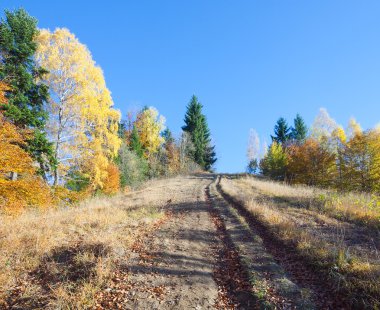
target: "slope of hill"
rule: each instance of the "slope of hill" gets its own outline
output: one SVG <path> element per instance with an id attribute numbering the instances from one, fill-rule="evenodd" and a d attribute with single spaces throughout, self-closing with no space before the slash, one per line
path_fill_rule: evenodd
<path id="1" fill-rule="evenodd" d="M 378 232 L 373 225 L 338 215 L 332 208 L 324 208 L 319 198 L 322 192 L 311 188 L 286 186 L 257 179 L 224 175 L 197 174 L 148 182 L 141 190 L 108 198 L 93 198 L 77 207 L 42 211 L 28 211 L 16 218 L 2 216 L 0 230 L 0 307 L 16 309 L 52 308 L 121 309 L 258 309 L 262 308 L 301 309 L 373 308 L 379 305 L 379 279 Z"/>

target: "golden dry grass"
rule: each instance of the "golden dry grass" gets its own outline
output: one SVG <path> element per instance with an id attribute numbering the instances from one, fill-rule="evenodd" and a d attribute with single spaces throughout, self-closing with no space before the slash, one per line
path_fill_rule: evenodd
<path id="1" fill-rule="evenodd" d="M 377 233 L 351 223 L 338 221 L 337 210 L 321 208 L 315 198 L 325 192 L 314 188 L 298 186 L 294 187 L 277 183 L 250 178 L 233 180 L 222 177 L 221 186 L 224 191 L 238 201 L 277 238 L 286 244 L 295 244 L 299 253 L 309 262 L 328 275 L 337 286 L 351 296 L 353 302 L 360 306 L 380 307 L 380 256 L 377 250 L 378 242 L 374 241 Z M 352 210 L 349 214 L 355 214 Z"/>
<path id="2" fill-rule="evenodd" d="M 110 197 L 99 197 L 90 199 L 72 207 L 38 210 L 28 210 L 17 216 L 0 214 L 0 309 L 10 304 L 19 309 L 32 308 L 63 309 L 86 309 L 95 307 L 97 294 L 109 286 L 112 277 L 119 272 L 120 264 L 127 259 L 135 243 L 158 222 L 164 218 L 167 204 L 184 202 L 194 193 L 189 190 L 202 185 L 195 177 L 174 177 L 166 179 L 149 181 L 141 185 L 138 190 Z M 188 189 L 185 193 L 184 188 Z"/>
<path id="3" fill-rule="evenodd" d="M 87 308 L 93 306 L 95 293 L 106 284 L 116 262 L 124 256 L 140 231 L 149 226 L 164 215 L 163 211 L 156 206 L 147 204 L 151 200 L 142 197 L 139 204 L 128 203 L 128 198 L 124 194 L 113 197 L 93 198 L 73 208 L 53 209 L 44 212 L 33 210 L 28 211 L 15 218 L 7 215 L 0 215 L 0 308 L 6 301 L 12 302 L 12 293 L 20 303 L 21 307 L 38 307 L 41 303 L 46 307 L 55 309 L 74 308 Z"/>
<path id="4" fill-rule="evenodd" d="M 296 204 L 303 208 L 311 209 L 335 218 L 341 220 L 353 222 L 376 230 L 380 230 L 380 197 L 373 194 L 347 192 L 349 193 L 340 193 L 330 190 L 323 190 L 318 188 L 299 185 L 289 185 L 277 182 L 264 180 L 259 180 L 255 178 L 248 177 L 240 180 L 246 184 L 258 189 L 263 193 L 273 197 L 281 198 L 287 200 L 291 203 Z"/>

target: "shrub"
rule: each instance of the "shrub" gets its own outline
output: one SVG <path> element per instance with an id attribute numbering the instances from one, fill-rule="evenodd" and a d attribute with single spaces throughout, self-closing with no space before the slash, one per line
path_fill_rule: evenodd
<path id="1" fill-rule="evenodd" d="M 115 194 L 119 191 L 120 187 L 120 173 L 118 167 L 114 164 L 109 164 L 107 171 L 108 175 L 103 187 L 102 191 L 106 194 L 110 195 Z"/>
<path id="2" fill-rule="evenodd" d="M 129 186 L 132 187 L 136 186 L 147 179 L 148 167 L 148 162 L 144 158 L 140 158 L 135 152 L 131 151 L 125 143 L 123 143 L 119 151 L 119 155 L 117 159 L 117 164 L 119 168 L 120 174 L 120 181 L 121 187 Z"/>
<path id="3" fill-rule="evenodd" d="M 49 188 L 42 178 L 38 176 L 33 160 L 23 148 L 25 145 L 25 137 L 31 133 L 27 132 L 21 133 L 13 124 L 9 122 L 0 114 L 0 205 L 0 209 L 9 212 L 18 212 L 27 207 L 44 207 L 51 204 L 51 193 Z"/>

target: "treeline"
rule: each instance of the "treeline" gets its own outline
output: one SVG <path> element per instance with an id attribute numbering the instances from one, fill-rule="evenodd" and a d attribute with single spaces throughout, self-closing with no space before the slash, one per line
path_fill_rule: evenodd
<path id="1" fill-rule="evenodd" d="M 211 170 L 216 157 L 210 138 L 210 134 L 205 117 L 202 113 L 202 106 L 194 95 L 189 104 L 182 135 L 176 140 L 169 129 L 165 129 L 165 120 L 154 107 L 147 107 L 135 114 L 129 113 L 125 121 L 121 121 L 121 113 L 115 109 L 111 94 L 106 84 L 102 70 L 94 61 L 90 52 L 69 30 L 63 28 L 53 31 L 37 29 L 37 20 L 22 9 L 6 12 L 0 24 L 0 210 L 21 210 L 28 206 L 49 206 L 60 202 L 71 203 L 89 195 L 99 193 L 112 194 L 125 187 L 133 186 L 148 178 L 190 172 L 198 169 Z"/>
<path id="2" fill-rule="evenodd" d="M 202 170 L 210 171 L 216 160 L 214 148 L 211 144 L 210 133 L 205 115 L 202 112 L 202 106 L 195 95 L 191 97 L 184 120 L 185 124 L 182 128 L 182 133 L 179 138 L 175 139 L 171 131 L 165 127 L 165 118 L 159 115 L 158 111 L 153 107 L 145 107 L 137 113 L 128 112 L 127 119 L 121 122 L 119 129 L 119 135 L 122 142 L 116 162 L 119 168 L 121 184 L 123 186 L 132 186 L 146 179 L 155 177 L 168 176 Z"/>
<path id="3" fill-rule="evenodd" d="M 380 128 L 363 130 L 355 119 L 351 119 L 346 129 L 339 125 L 329 115 L 325 109 L 321 109 L 310 129 L 307 128 L 301 116 L 297 115 L 294 121 L 294 125 L 290 127 L 284 118 L 280 118 L 275 125 L 271 145 L 261 158 L 255 157 L 249 160 L 250 172 L 260 171 L 263 175 L 276 180 L 281 180 L 292 183 L 334 188 L 344 191 L 380 192 Z"/>

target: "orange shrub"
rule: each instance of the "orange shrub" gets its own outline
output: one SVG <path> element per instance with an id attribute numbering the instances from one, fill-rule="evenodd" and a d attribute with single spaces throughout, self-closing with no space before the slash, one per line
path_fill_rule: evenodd
<path id="1" fill-rule="evenodd" d="M 114 164 L 109 164 L 107 170 L 108 175 L 106 181 L 104 182 L 103 191 L 105 194 L 109 194 L 109 195 L 117 193 L 120 189 L 120 173 L 118 167 Z"/>
<path id="2" fill-rule="evenodd" d="M 36 174 L 36 170 L 32 159 L 26 151 L 22 147 L 24 144 L 24 138 L 13 124 L 9 123 L 0 113 L 0 204 L 0 211 L 15 212 L 19 212 L 24 208 L 29 206 L 34 207 L 44 207 L 51 204 L 51 196 L 50 189 L 46 183 Z M 18 176 L 12 180 L 12 175 Z"/>
<path id="3" fill-rule="evenodd" d="M 6 97 L 5 96 L 5 92 L 9 90 L 10 89 L 8 85 L 1 81 L 0 82 L 0 104 L 7 104 L 7 100 L 8 101 Z"/>

